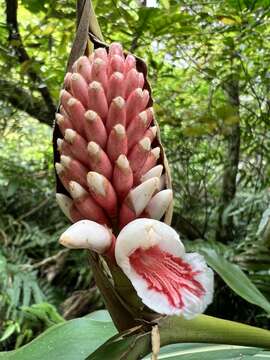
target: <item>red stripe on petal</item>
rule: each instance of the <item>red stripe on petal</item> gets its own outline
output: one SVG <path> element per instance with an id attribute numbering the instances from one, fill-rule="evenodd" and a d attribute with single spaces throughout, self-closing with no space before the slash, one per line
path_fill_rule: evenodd
<path id="1" fill-rule="evenodd" d="M 193 271 L 191 265 L 181 259 L 161 250 L 158 246 L 154 246 L 145 250 L 140 248 L 134 251 L 129 258 L 131 266 L 136 272 L 139 275 L 147 282 L 148 288 L 156 291 L 164 295 L 172 306 L 181 309 L 185 306 L 184 301 L 183 290 L 187 291 L 199 298 L 202 298 L 205 294 L 205 289 L 195 277 L 201 272 L 197 271 Z"/>

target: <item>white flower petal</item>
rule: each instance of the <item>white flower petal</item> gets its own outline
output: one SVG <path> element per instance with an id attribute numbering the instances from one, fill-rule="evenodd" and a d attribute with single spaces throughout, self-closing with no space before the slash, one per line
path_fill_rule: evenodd
<path id="1" fill-rule="evenodd" d="M 59 240 L 60 243 L 67 248 L 88 249 L 92 250 L 100 254 L 102 254 L 111 247 L 112 239 L 112 235 L 109 229 L 102 225 L 93 221 L 87 220 L 81 220 L 70 226 L 61 236 Z"/>
<path id="2" fill-rule="evenodd" d="M 162 250 L 170 252 L 173 255 L 181 257 L 185 252 L 184 247 L 176 231 L 168 225 L 157 220 L 141 218 L 133 221 L 128 224 L 122 229 L 117 238 L 115 249 L 115 254 L 116 260 L 119 266 L 122 267 L 124 263 L 129 262 L 128 257 L 138 248 L 148 248 L 158 241 L 158 243 Z M 152 230 L 157 234 L 159 239 L 151 237 L 151 230 Z M 163 242 L 160 242 L 161 238 Z"/>
<path id="3" fill-rule="evenodd" d="M 172 228 L 165 224 L 156 220 L 148 219 L 137 219 L 123 228 L 116 241 L 115 254 L 117 263 L 122 269 L 133 285 L 143 303 L 153 310 L 161 314 L 176 315 L 183 315 L 185 318 L 190 319 L 203 312 L 212 301 L 213 291 L 213 273 L 211 269 L 207 267 L 203 257 L 196 253 L 186 254 L 178 235 Z"/>

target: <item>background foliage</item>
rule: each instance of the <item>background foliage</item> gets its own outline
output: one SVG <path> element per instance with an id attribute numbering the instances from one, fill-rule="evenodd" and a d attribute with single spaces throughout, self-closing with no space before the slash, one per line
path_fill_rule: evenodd
<path id="1" fill-rule="evenodd" d="M 161 126 L 162 137 L 172 169 L 175 198 L 174 226 L 190 249 L 215 249 L 217 253 L 240 266 L 269 300 L 270 294 L 269 156 L 270 74 L 269 70 L 270 56 L 270 0 L 183 1 L 177 0 L 144 1 L 126 0 L 95 0 L 94 5 L 106 42 L 121 41 L 125 48 L 144 58 L 149 66 L 149 77 L 156 103 L 155 110 Z M 88 267 L 86 253 L 64 250 L 57 243 L 58 236 L 67 223 L 55 204 L 51 141 L 54 113 L 75 28 L 75 0 L 69 0 L 13 0 L 0 0 L 2 12 L 0 16 L 0 253 L 0 349 L 7 350 L 22 345 L 53 324 L 88 313 L 103 306 Z M 269 319 L 264 312 L 232 293 L 222 279 L 217 276 L 215 302 L 208 310 L 209 314 L 265 327 L 269 327 Z"/>

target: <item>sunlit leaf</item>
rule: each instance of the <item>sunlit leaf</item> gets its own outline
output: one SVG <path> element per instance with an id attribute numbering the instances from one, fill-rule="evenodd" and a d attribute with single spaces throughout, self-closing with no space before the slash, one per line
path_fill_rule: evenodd
<path id="1" fill-rule="evenodd" d="M 170 7 L 170 0 L 160 0 L 161 5 L 166 9 L 168 10 Z"/>
<path id="2" fill-rule="evenodd" d="M 235 17 L 223 16 L 218 16 L 218 18 L 223 24 L 228 25 L 234 25 L 239 23 L 239 19 L 233 18 Z"/>

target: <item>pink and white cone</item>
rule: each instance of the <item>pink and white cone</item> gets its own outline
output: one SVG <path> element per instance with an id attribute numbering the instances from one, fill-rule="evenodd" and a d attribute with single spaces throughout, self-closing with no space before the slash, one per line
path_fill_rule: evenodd
<path id="1" fill-rule="evenodd" d="M 159 188 L 147 192 L 147 197 L 144 196 L 149 179 L 155 177 L 161 178 L 164 169 L 159 158 L 160 148 L 156 147 L 156 131 L 153 108 L 148 106 L 149 98 L 149 93 L 145 86 L 144 75 L 136 69 L 136 59 L 131 55 L 125 55 L 120 44 L 114 42 L 108 49 L 102 48 L 96 49 L 90 57 L 82 56 L 75 62 L 71 72 L 66 74 L 64 82 L 65 89 L 61 91 L 60 98 L 61 102 L 60 113 L 55 116 L 62 135 L 57 141 L 61 162 L 55 166 L 60 180 L 69 194 L 73 197 L 69 188 L 69 182 L 74 181 L 82 186 L 86 192 L 91 194 L 92 201 L 106 210 L 108 217 L 121 227 L 131 221 L 142 215 L 142 211 L 137 211 L 138 204 L 144 200 L 142 210 L 146 209 L 145 216 L 158 218 L 152 209 L 159 205 L 163 208 L 160 213 L 164 214 L 170 204 L 164 200 L 164 195 L 156 196 Z M 110 189 L 110 194 L 115 194 L 114 204 L 119 206 L 111 206 L 113 214 L 110 214 L 110 201 L 106 201 L 106 196 L 97 195 L 92 188 L 88 188 L 87 175 L 89 171 L 99 174 L 106 178 L 103 182 L 107 184 L 105 189 Z M 77 199 L 74 204 L 80 210 Z M 94 220 L 89 214 L 87 220 Z M 88 214 L 81 209 L 83 214 Z"/>
<path id="2" fill-rule="evenodd" d="M 157 220 L 143 218 L 132 221 L 122 229 L 116 240 L 115 251 L 115 257 L 118 265 L 129 279 L 137 292 L 143 303 L 153 310 L 161 314 L 172 315 L 181 315 L 188 319 L 190 319 L 203 312 L 212 301 L 213 291 L 213 272 L 206 264 L 202 256 L 196 253 L 186 253 L 183 245 L 177 233 L 169 226 Z"/>

